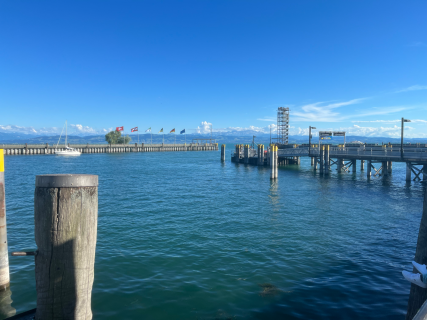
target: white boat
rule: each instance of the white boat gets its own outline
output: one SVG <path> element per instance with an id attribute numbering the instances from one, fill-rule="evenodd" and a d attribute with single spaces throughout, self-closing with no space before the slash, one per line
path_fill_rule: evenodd
<path id="1" fill-rule="evenodd" d="M 55 148 L 55 154 L 58 155 L 74 156 L 78 156 L 82 153 L 73 148 L 68 147 L 67 142 L 67 120 L 65 123 L 66 134 L 65 135 L 65 149 L 61 150 L 57 150 L 58 145 L 62 135 L 62 131 L 57 144 Z"/>

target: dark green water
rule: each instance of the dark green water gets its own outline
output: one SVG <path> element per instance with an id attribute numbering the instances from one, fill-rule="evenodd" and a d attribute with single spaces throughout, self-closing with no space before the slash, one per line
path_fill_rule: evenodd
<path id="1" fill-rule="evenodd" d="M 393 176 L 385 179 L 372 178 L 369 182 L 363 173 L 337 175 L 336 171 L 324 179 L 313 172 L 308 159 L 303 159 L 301 165 L 280 167 L 278 182 L 270 183 L 269 169 L 230 163 L 230 145 L 226 163 L 220 163 L 220 152 L 189 152 L 117 154 L 93 154 L 72 158 L 53 156 L 5 156 L 9 251 L 35 249 L 33 199 L 35 175 L 54 173 L 86 173 L 99 175 L 99 214 L 95 277 L 92 301 L 94 319 L 359 319 L 404 319 L 410 284 L 402 279 L 401 269 L 411 270 L 410 262 L 413 258 L 422 209 L 423 185 L 404 182 L 404 166 L 393 164 Z M 12 306 L 21 312 L 35 307 L 34 259 L 30 257 L 10 257 Z"/>

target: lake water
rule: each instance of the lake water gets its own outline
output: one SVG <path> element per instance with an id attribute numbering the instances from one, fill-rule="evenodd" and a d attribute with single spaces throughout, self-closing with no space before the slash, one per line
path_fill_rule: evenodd
<path id="1" fill-rule="evenodd" d="M 33 200 L 35 176 L 40 174 L 61 173 L 82 173 L 99 175 L 99 219 L 92 306 L 94 319 L 356 319 L 404 319 L 410 286 L 401 275 L 402 269 L 413 270 L 410 263 L 414 256 L 419 225 L 422 211 L 423 187 L 420 182 L 405 183 L 404 165 L 394 162 L 392 177 L 366 179 L 365 171 L 354 174 L 337 174 L 335 169 L 329 177 L 321 177 L 313 171 L 308 158 L 302 158 L 300 166 L 292 165 L 280 167 L 278 182 L 270 182 L 269 168 L 230 163 L 232 145 L 228 145 L 226 163 L 220 163 L 220 152 L 196 152 L 87 154 L 74 158 L 45 155 L 5 157 L 5 172 L 9 251 L 35 250 Z M 12 305 L 18 313 L 34 308 L 36 299 L 33 257 L 10 257 Z"/>

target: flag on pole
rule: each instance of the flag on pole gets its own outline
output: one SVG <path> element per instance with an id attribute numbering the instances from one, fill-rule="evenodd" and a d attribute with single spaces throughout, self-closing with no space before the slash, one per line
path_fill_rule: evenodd
<path id="1" fill-rule="evenodd" d="M 138 131 L 138 127 L 135 127 L 131 129 L 131 132 L 134 132 Z"/>
<path id="2" fill-rule="evenodd" d="M 181 134 L 185 133 L 185 129 L 184 129 L 179 133 Z"/>
<path id="3" fill-rule="evenodd" d="M 151 133 L 151 128 L 152 127 L 148 128 L 145 132 L 150 131 Z"/>
<path id="4" fill-rule="evenodd" d="M 170 133 L 174 133 L 175 132 L 175 128 L 171 130 Z"/>
<path id="5" fill-rule="evenodd" d="M 161 133 L 163 132 L 163 128 L 158 132 Z"/>
<path id="6" fill-rule="evenodd" d="M 124 127 L 122 126 L 120 127 L 116 127 L 116 131 L 123 131 L 124 129 Z"/>

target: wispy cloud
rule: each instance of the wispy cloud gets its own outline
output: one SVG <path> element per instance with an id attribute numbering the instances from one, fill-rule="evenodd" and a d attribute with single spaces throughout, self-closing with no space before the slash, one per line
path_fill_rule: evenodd
<path id="1" fill-rule="evenodd" d="M 427 47 L 427 44 L 423 42 L 419 41 L 415 41 L 417 42 L 414 42 L 408 45 L 411 47 Z"/>
<path id="2" fill-rule="evenodd" d="M 414 85 L 397 91 L 395 92 L 398 93 L 411 91 L 426 90 L 427 90 L 427 85 Z"/>
<path id="3" fill-rule="evenodd" d="M 277 120 L 276 118 L 270 117 L 266 117 L 262 118 L 258 118 L 257 120 L 261 121 L 276 122 Z"/>
<path id="4" fill-rule="evenodd" d="M 348 106 L 360 103 L 369 98 L 360 98 L 358 99 L 353 99 L 348 101 L 335 103 L 321 102 L 305 105 L 301 107 L 302 111 L 296 111 L 292 112 L 293 120 L 298 121 L 306 121 L 329 122 L 335 122 L 344 120 L 349 117 L 339 115 L 341 114 L 333 109 L 339 108 L 344 106 Z"/>

